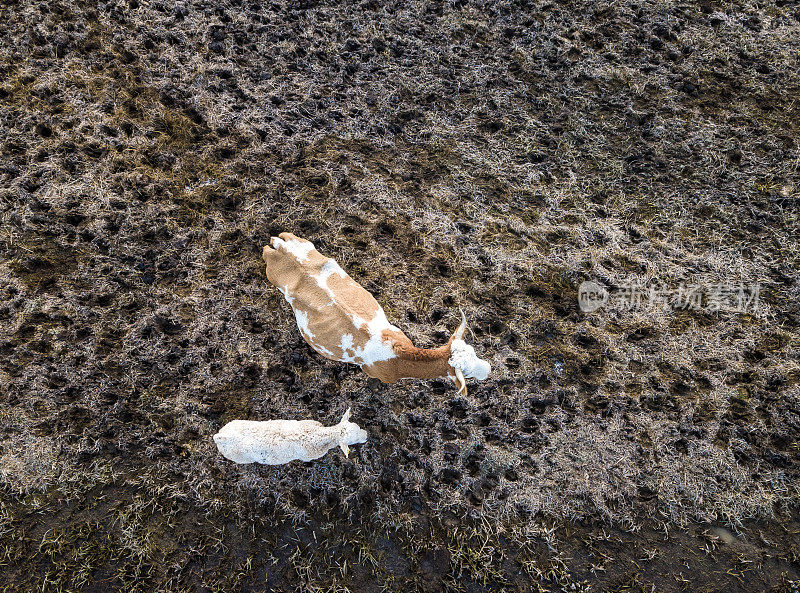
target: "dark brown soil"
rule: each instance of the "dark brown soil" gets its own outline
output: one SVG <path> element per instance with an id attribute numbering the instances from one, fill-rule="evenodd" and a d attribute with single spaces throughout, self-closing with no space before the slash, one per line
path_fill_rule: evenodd
<path id="1" fill-rule="evenodd" d="M 762 2 L 429 2 L 73 1 L 5 1 L 0 11 L 0 591 L 47 591 L 788 591 L 800 591 L 800 449 L 800 207 L 800 6 L 793 0 Z M 391 319 L 423 347 L 443 343 L 466 309 L 473 345 L 493 364 L 493 375 L 463 397 L 444 381 L 380 384 L 353 367 L 322 360 L 302 341 L 286 302 L 265 280 L 260 248 L 284 229 L 306 237 L 376 295 Z M 336 450 L 317 463 L 270 467 L 235 466 L 218 455 L 211 437 L 229 419 L 311 418 L 334 423 L 348 406 L 371 438 L 346 459 Z M 760 307 L 744 313 L 673 308 L 580 312 L 577 287 L 587 279 L 616 290 L 634 282 L 649 287 L 760 285 Z"/>

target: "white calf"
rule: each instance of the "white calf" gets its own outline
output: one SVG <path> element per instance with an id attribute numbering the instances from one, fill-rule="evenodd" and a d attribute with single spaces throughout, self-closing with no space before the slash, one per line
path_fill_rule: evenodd
<path id="1" fill-rule="evenodd" d="M 350 409 L 348 408 L 338 425 L 327 427 L 316 421 L 310 420 L 281 420 L 259 421 L 235 420 L 225 425 L 213 438 L 221 454 L 230 460 L 240 464 L 259 463 L 271 465 L 284 464 L 294 460 L 309 461 L 323 457 L 330 449 L 340 446 L 346 457 L 349 453 L 349 445 L 364 443 L 367 439 L 367 432 L 354 423 L 349 421 Z"/>

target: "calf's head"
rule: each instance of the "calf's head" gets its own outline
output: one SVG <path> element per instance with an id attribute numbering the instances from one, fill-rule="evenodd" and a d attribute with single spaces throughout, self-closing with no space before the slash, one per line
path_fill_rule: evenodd
<path id="1" fill-rule="evenodd" d="M 352 409 L 348 408 L 337 427 L 338 432 L 337 436 L 339 445 L 346 457 L 349 457 L 349 445 L 366 443 L 368 435 L 366 430 L 362 429 L 355 423 L 349 421 L 351 410 Z"/>
<path id="2" fill-rule="evenodd" d="M 451 370 L 449 374 L 455 381 L 459 393 L 466 394 L 466 383 L 465 378 L 471 378 L 479 380 L 483 380 L 487 378 L 491 370 L 491 365 L 477 356 L 473 347 L 463 340 L 463 335 L 466 328 L 466 318 L 462 309 L 461 311 L 461 323 L 452 336 L 450 343 L 450 355 L 448 362 Z"/>

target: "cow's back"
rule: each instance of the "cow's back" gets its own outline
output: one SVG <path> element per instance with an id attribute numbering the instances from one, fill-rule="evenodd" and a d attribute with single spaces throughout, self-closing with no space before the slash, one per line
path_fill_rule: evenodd
<path id="1" fill-rule="evenodd" d="M 274 248 L 264 247 L 264 259 L 267 265 L 266 271 L 268 280 L 279 289 L 293 308 L 298 326 L 305 341 L 318 352 L 329 359 L 360 364 L 364 361 L 359 357 L 357 348 L 370 341 L 370 322 L 385 317 L 382 309 L 372 295 L 357 283 L 332 259 L 317 252 L 311 243 L 288 233 L 282 233 L 279 240 L 272 239 Z"/>

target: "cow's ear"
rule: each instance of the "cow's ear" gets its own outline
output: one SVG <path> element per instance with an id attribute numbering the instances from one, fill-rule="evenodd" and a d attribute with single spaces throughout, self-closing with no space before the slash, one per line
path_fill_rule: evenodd
<path id="1" fill-rule="evenodd" d="M 349 458 L 349 447 L 347 443 L 343 440 L 342 440 L 338 442 L 346 458 Z"/>

